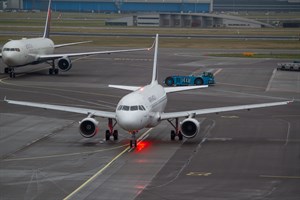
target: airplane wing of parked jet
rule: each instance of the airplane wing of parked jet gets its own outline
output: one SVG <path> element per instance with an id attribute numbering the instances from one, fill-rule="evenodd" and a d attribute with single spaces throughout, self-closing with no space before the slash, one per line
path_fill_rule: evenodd
<path id="1" fill-rule="evenodd" d="M 63 44 L 54 45 L 54 48 L 58 48 L 63 47 L 76 45 L 81 44 L 90 43 L 93 41 L 82 41 L 80 42 L 67 43 Z"/>
<path id="2" fill-rule="evenodd" d="M 285 101 L 283 102 L 264 103 L 258 104 L 241 105 L 237 106 L 229 106 L 225 107 L 213 108 L 202 109 L 186 111 L 177 112 L 161 113 L 161 120 L 165 120 L 174 118 L 187 117 L 191 116 L 192 117 L 199 115 L 215 113 L 217 114 L 221 112 L 235 111 L 240 110 L 248 110 L 256 108 L 270 107 L 275 106 L 284 105 L 294 102 L 292 101 Z"/>
<path id="3" fill-rule="evenodd" d="M 118 50 L 106 51 L 97 51 L 91 52 L 75 53 L 57 54 L 38 55 L 37 56 L 39 60 L 48 60 L 60 58 L 67 57 L 85 56 L 87 56 L 99 54 L 105 54 L 116 53 L 127 52 L 140 51 L 147 50 L 151 50 L 152 47 L 148 47 L 150 48 L 131 49 Z"/>

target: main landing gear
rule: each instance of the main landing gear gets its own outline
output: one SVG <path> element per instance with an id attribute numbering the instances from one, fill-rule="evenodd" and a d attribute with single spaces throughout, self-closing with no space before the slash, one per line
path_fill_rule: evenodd
<path id="1" fill-rule="evenodd" d="M 49 74 L 52 75 L 57 75 L 59 73 L 59 69 L 55 68 L 55 63 L 53 59 L 51 63 L 48 63 L 52 66 L 51 67 L 49 70 Z"/>
<path id="2" fill-rule="evenodd" d="M 106 141 L 110 140 L 110 137 L 113 136 L 114 140 L 114 141 L 118 140 L 118 130 L 114 130 L 114 128 L 117 123 L 116 121 L 113 125 L 113 119 L 109 118 L 108 120 L 108 124 L 109 130 L 106 130 L 106 134 L 105 135 Z"/>
<path id="3" fill-rule="evenodd" d="M 173 120 L 168 120 L 169 123 L 173 126 L 175 130 L 171 130 L 171 139 L 172 141 L 175 140 L 176 136 L 178 136 L 178 138 L 180 141 L 183 140 L 183 136 L 180 130 L 179 129 L 179 125 L 178 118 L 175 118 L 175 124 L 171 121 Z"/>
<path id="4" fill-rule="evenodd" d="M 15 75 L 14 68 L 6 67 L 4 69 L 4 73 L 7 74 L 9 74 L 10 78 L 15 78 Z"/>

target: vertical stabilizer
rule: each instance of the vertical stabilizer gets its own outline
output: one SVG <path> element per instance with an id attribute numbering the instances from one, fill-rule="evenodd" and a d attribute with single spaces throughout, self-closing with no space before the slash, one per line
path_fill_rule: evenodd
<path id="1" fill-rule="evenodd" d="M 51 0 L 49 0 L 47 15 L 45 27 L 44 32 L 43 38 L 49 38 L 50 30 L 51 14 Z"/>
<path id="2" fill-rule="evenodd" d="M 155 45 L 154 59 L 153 64 L 153 71 L 151 84 L 154 84 L 157 80 L 157 63 L 158 47 L 158 36 L 159 38 L 158 34 L 156 34 Z"/>

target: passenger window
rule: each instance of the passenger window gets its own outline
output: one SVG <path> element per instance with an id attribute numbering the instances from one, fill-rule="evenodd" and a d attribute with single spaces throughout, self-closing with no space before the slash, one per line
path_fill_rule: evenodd
<path id="1" fill-rule="evenodd" d="M 138 110 L 138 106 L 131 106 L 130 109 L 131 111 L 135 111 Z"/>

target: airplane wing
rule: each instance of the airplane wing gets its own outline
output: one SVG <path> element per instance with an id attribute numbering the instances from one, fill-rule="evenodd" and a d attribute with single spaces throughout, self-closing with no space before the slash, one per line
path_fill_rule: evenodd
<path id="1" fill-rule="evenodd" d="M 62 111 L 88 115 L 91 114 L 91 115 L 100 117 L 107 118 L 115 119 L 116 117 L 116 116 L 115 112 L 102 111 L 91 109 L 85 108 L 81 108 L 66 106 L 53 105 L 49 104 L 37 103 L 22 101 L 7 100 L 6 98 L 3 100 L 10 104 L 13 104 L 25 106 L 40 108 L 52 110 Z"/>
<path id="2" fill-rule="evenodd" d="M 83 42 L 78 42 L 70 43 L 62 44 L 54 45 L 55 48 L 58 48 L 67 46 L 71 46 L 80 44 L 89 43 L 93 41 L 81 41 Z"/>
<path id="3" fill-rule="evenodd" d="M 142 51 L 151 50 L 151 46 L 150 48 L 131 49 L 120 50 L 104 51 L 102 51 L 87 52 L 79 53 L 74 53 L 58 54 L 38 55 L 38 59 L 41 60 L 47 60 L 56 59 L 64 57 L 70 57 L 87 56 L 99 54 L 105 54 L 118 53 L 127 52 Z"/>
<path id="4" fill-rule="evenodd" d="M 217 114 L 221 112 L 235 111 L 240 110 L 248 110 L 256 108 L 270 107 L 274 106 L 285 105 L 290 103 L 294 101 L 285 101 L 283 102 L 266 103 L 256 104 L 242 105 L 236 106 L 232 106 L 215 108 L 211 108 L 195 110 L 186 111 L 176 112 L 165 113 L 161 113 L 161 120 L 164 120 L 176 118 L 193 116 L 207 114 L 215 113 Z"/>

